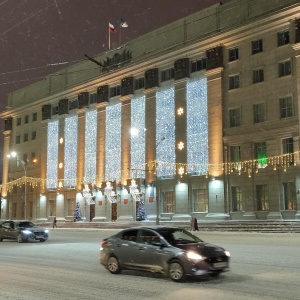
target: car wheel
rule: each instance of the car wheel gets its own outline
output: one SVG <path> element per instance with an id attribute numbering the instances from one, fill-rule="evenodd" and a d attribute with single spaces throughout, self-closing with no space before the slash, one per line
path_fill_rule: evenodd
<path id="1" fill-rule="evenodd" d="M 44 242 L 48 239 L 40 239 L 40 242 Z"/>
<path id="2" fill-rule="evenodd" d="M 216 272 L 211 273 L 211 276 L 213 277 L 217 277 L 222 273 L 220 271 L 216 271 Z"/>
<path id="3" fill-rule="evenodd" d="M 23 241 L 23 239 L 22 234 L 18 234 L 17 239 L 17 240 L 18 243 L 22 243 Z"/>
<path id="4" fill-rule="evenodd" d="M 184 269 L 182 265 L 179 261 L 173 261 L 169 264 L 169 268 L 168 272 L 170 277 L 173 281 L 180 282 L 184 281 L 185 277 L 185 274 Z"/>
<path id="5" fill-rule="evenodd" d="M 113 274 L 117 274 L 121 272 L 121 268 L 118 260 L 115 256 L 110 256 L 108 259 L 107 263 L 107 267 L 110 273 L 111 272 Z"/>

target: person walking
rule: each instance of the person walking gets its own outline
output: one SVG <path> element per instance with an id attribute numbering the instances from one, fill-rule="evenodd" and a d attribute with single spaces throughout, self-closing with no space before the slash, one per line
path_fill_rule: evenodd
<path id="1" fill-rule="evenodd" d="M 55 226 L 57 229 L 57 222 L 56 215 L 53 220 L 53 230 Z"/>

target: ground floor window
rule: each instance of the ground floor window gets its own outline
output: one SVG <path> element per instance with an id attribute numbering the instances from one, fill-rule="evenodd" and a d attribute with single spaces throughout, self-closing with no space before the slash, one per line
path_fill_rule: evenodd
<path id="1" fill-rule="evenodd" d="M 17 215 L 17 203 L 12 203 L 12 219 L 16 219 Z"/>
<path id="2" fill-rule="evenodd" d="M 28 217 L 31 218 L 33 217 L 33 202 L 29 202 L 29 212 Z"/>
<path id="3" fill-rule="evenodd" d="M 257 210 L 260 211 L 265 211 L 269 210 L 269 202 L 267 190 L 267 185 L 256 185 L 256 192 L 257 206 Z"/>
<path id="4" fill-rule="evenodd" d="M 164 205 L 163 210 L 164 213 L 174 213 L 175 211 L 175 203 L 174 192 L 172 191 L 168 191 L 170 192 L 164 192 L 163 195 L 163 200 Z"/>
<path id="5" fill-rule="evenodd" d="M 49 216 L 56 216 L 56 201 L 54 200 L 49 200 Z"/>
<path id="6" fill-rule="evenodd" d="M 242 211 L 243 209 L 242 193 L 241 188 L 236 186 L 237 187 L 231 187 L 231 191 L 232 205 L 232 211 Z"/>
<path id="7" fill-rule="evenodd" d="M 74 215 L 75 208 L 76 206 L 75 199 L 67 199 L 67 210 L 68 216 L 70 216 Z"/>
<path id="8" fill-rule="evenodd" d="M 286 183 L 283 183 L 284 199 L 284 209 L 287 210 L 296 210 L 296 187 L 294 182 L 290 182 Z"/>
<path id="9" fill-rule="evenodd" d="M 194 202 L 194 212 L 207 212 L 208 210 L 208 190 L 206 189 L 195 189 L 197 190 L 193 190 Z"/>

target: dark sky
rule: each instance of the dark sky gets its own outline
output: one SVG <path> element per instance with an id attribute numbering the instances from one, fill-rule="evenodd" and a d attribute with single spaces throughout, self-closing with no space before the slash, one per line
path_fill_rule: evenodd
<path id="1" fill-rule="evenodd" d="M 119 31 L 118 22 L 121 18 L 128 23 L 128 28 L 122 28 L 121 43 L 125 42 L 209 6 L 220 2 L 215 0 L 0 0 L 0 110 L 4 109 L 8 93 L 41 79 L 45 76 L 86 58 L 84 54 L 92 56 L 108 50 L 108 23 L 111 22 Z M 111 34 L 111 48 L 118 46 L 120 39 L 119 32 Z M 0 147 L 2 153 L 2 133 L 1 131 Z M 4 130 L 1 123 L 0 130 Z M 0 162 L 0 176 L 2 168 Z"/>

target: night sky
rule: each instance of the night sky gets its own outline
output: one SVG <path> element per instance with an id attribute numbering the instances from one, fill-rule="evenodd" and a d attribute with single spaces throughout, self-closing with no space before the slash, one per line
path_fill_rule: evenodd
<path id="1" fill-rule="evenodd" d="M 111 34 L 111 49 L 148 32 L 184 17 L 204 8 L 220 2 L 215 0 L 0 0 L 0 111 L 5 108 L 8 93 L 41 79 L 45 76 L 68 66 L 74 63 L 85 59 L 84 54 L 94 56 L 108 50 L 108 25 L 109 21 L 118 31 Z M 118 21 L 122 18 L 128 23 L 128 28 L 122 28 L 120 36 Z M 0 148 L 0 155 L 3 149 L 2 132 L 1 131 Z M 2 167 L 0 161 L 0 182 L 2 177 L 1 175 Z M 0 130 L 3 131 L 3 121 L 1 121 Z M 225 3 L 231 0 L 221 1 Z"/>

